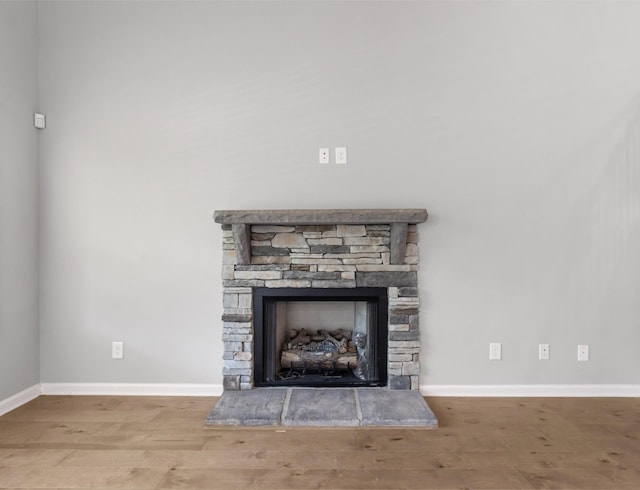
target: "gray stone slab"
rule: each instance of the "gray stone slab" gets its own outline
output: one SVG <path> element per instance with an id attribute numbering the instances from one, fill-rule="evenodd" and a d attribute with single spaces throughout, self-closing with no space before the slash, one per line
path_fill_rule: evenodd
<path id="1" fill-rule="evenodd" d="M 400 287 L 398 291 L 398 295 L 401 297 L 418 297 L 419 295 L 418 289 L 415 287 Z"/>
<path id="2" fill-rule="evenodd" d="M 240 322 L 242 323 L 251 322 L 252 318 L 252 314 L 223 314 L 222 317 L 222 321 L 225 322 Z"/>
<path id="3" fill-rule="evenodd" d="M 337 280 L 341 278 L 341 272 L 314 272 L 293 270 L 291 271 L 284 271 L 283 275 L 283 279 L 305 279 L 328 280 Z"/>
<path id="4" fill-rule="evenodd" d="M 397 376 L 389 375 L 389 390 L 399 390 L 401 391 L 410 390 L 411 383 L 410 382 L 410 378 L 407 376 Z"/>
<path id="5" fill-rule="evenodd" d="M 275 388 L 273 389 L 259 389 L 236 391 L 225 391 L 220 399 L 205 420 L 205 425 L 243 425 L 247 426 L 270 425 L 280 425 L 282 409 L 287 392 L 286 389 Z"/>
<path id="6" fill-rule="evenodd" d="M 279 426 L 323 427 L 368 426 L 437 427 L 437 419 L 418 391 L 405 390 L 395 391 L 384 388 L 258 388 L 258 389 L 235 391 L 225 391 L 216 405 L 205 420 L 205 425 L 248 426 Z"/>
<path id="7" fill-rule="evenodd" d="M 391 223 L 390 244 L 390 264 L 403 264 L 405 256 L 407 245 L 408 223 Z"/>
<path id="8" fill-rule="evenodd" d="M 249 264 L 251 259 L 250 244 L 250 225 L 243 223 L 233 223 L 232 227 L 234 239 L 234 243 L 236 254 L 238 264 Z"/>
<path id="9" fill-rule="evenodd" d="M 396 391 L 379 388 L 358 388 L 358 394 L 362 415 L 361 426 L 418 426 L 435 428 L 439 425 L 437 419 L 419 392 L 411 390 Z"/>
<path id="10" fill-rule="evenodd" d="M 321 253 L 322 254 L 326 253 L 329 254 L 350 254 L 350 247 L 341 245 L 310 245 L 310 253 L 315 254 Z"/>
<path id="11" fill-rule="evenodd" d="M 356 276 L 357 287 L 416 287 L 417 283 L 417 272 L 395 272 L 358 272 Z"/>
<path id="12" fill-rule="evenodd" d="M 336 388 L 326 388 L 320 389 L 308 388 L 297 388 L 291 390 L 291 394 L 283 416 L 283 425 L 290 426 L 359 426 L 360 422 L 354 389 Z"/>
<path id="13" fill-rule="evenodd" d="M 338 280 L 334 281 L 328 280 L 312 280 L 312 288 L 356 288 L 356 282 L 353 280 Z"/>
<path id="14" fill-rule="evenodd" d="M 407 315 L 390 315 L 389 318 L 389 323 L 392 324 L 407 324 L 409 321 L 409 316 Z"/>
<path id="15" fill-rule="evenodd" d="M 296 232 L 311 233 L 320 233 L 334 230 L 334 226 L 330 225 L 303 225 L 299 226 L 296 226 Z"/>
<path id="16" fill-rule="evenodd" d="M 255 256 L 285 256 L 289 255 L 288 249 L 284 248 L 278 248 L 267 246 L 258 246 L 254 247 L 251 247 L 251 254 Z"/>
<path id="17" fill-rule="evenodd" d="M 415 330 L 416 331 L 410 331 L 406 332 L 402 331 L 395 331 L 389 332 L 389 340 L 401 341 L 406 340 L 412 341 L 419 340 L 419 331 Z"/>

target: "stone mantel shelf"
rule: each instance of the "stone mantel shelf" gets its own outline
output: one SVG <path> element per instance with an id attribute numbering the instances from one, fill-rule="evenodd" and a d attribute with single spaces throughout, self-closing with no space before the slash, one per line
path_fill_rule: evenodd
<path id="1" fill-rule="evenodd" d="M 415 224 L 425 222 L 428 215 L 426 209 L 294 209 L 290 210 L 219 210 L 214 213 L 214 221 L 221 224 L 235 224 L 294 225 L 345 224 L 355 225 L 362 224 L 383 224 L 402 223 Z"/>
<path id="2" fill-rule="evenodd" d="M 214 221 L 221 224 L 232 225 L 236 253 L 238 264 L 248 265 L 251 261 L 250 243 L 251 239 L 250 225 L 304 225 L 341 224 L 350 225 L 387 224 L 391 225 L 390 254 L 390 264 L 402 264 L 405 256 L 408 230 L 408 225 L 425 222 L 428 216 L 426 209 L 293 209 L 291 210 L 217 210 L 214 214 Z"/>

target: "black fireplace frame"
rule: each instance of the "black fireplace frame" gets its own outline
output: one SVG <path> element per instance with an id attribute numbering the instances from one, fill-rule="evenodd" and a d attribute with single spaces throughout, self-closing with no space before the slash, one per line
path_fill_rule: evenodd
<path id="1" fill-rule="evenodd" d="M 386 386 L 388 377 L 387 366 L 388 334 L 388 289 L 383 287 L 363 287 L 359 288 L 253 288 L 254 358 L 254 385 L 258 387 L 291 386 L 336 387 L 371 386 Z M 376 344 L 374 361 L 376 366 L 377 375 L 376 379 L 365 381 L 354 378 L 332 378 L 328 379 L 308 378 L 300 378 L 293 383 L 281 380 L 266 379 L 265 366 L 265 361 L 268 357 L 268 352 L 275 352 L 275 335 L 265 339 L 265 329 L 269 328 L 265 319 L 265 313 L 268 303 L 274 304 L 278 301 L 364 301 L 375 306 L 373 310 L 375 314 L 375 340 Z"/>

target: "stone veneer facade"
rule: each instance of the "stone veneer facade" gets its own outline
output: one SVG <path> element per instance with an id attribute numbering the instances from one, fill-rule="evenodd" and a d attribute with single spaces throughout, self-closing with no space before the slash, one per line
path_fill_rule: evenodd
<path id="1" fill-rule="evenodd" d="M 250 236 L 250 264 L 238 259 L 238 235 L 230 224 L 223 224 L 223 331 L 224 355 L 223 386 L 225 390 L 244 390 L 253 388 L 253 352 L 254 342 L 252 292 L 254 287 L 281 288 L 333 288 L 388 287 L 388 385 L 390 389 L 415 390 L 419 388 L 419 363 L 420 351 L 419 328 L 419 300 L 417 284 L 417 273 L 419 262 L 417 228 L 415 224 L 405 225 L 401 249 L 404 253 L 403 263 L 392 264 L 390 243 L 395 239 L 391 224 L 247 225 L 245 234 Z"/>

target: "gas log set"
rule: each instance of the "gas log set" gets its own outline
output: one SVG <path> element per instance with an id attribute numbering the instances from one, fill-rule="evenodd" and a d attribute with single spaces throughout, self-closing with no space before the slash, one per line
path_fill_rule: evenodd
<path id="1" fill-rule="evenodd" d="M 302 327 L 301 329 L 290 329 L 282 346 L 281 363 L 282 371 L 278 374 L 283 379 L 298 376 L 307 372 L 319 372 L 327 376 L 347 371 L 362 379 L 364 375 L 364 365 L 365 359 L 358 354 L 363 354 L 363 348 L 366 342 L 366 335 L 360 331 L 354 334 L 351 330 L 340 329 L 329 331 L 322 329 L 312 331 Z"/>

